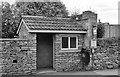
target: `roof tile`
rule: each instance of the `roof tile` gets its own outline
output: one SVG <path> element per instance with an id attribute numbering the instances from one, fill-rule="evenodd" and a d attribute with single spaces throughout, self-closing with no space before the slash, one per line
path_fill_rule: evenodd
<path id="1" fill-rule="evenodd" d="M 65 18 L 51 17 L 36 16 L 24 16 L 22 17 L 26 24 L 30 30 L 60 30 L 75 31 L 86 31 L 86 30 L 83 26 L 83 24 L 79 24 L 70 20 L 70 18 Z"/>

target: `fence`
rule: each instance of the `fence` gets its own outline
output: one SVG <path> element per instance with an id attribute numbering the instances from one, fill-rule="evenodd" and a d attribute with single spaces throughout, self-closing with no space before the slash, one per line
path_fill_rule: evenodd
<path id="1" fill-rule="evenodd" d="M 120 31 L 120 25 L 107 24 L 104 25 L 105 31 L 104 38 L 116 37 L 120 37 L 120 33 L 119 35 Z"/>

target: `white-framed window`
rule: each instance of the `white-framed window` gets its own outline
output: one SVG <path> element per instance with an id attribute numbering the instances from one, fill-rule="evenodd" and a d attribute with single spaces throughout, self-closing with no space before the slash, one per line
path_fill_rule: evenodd
<path id="1" fill-rule="evenodd" d="M 76 36 L 63 36 L 61 40 L 62 40 L 61 43 L 61 49 L 63 50 L 67 50 L 78 49 L 78 37 Z"/>

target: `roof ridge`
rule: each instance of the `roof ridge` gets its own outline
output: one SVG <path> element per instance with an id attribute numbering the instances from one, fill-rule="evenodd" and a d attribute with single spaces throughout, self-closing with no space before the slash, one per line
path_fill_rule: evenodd
<path id="1" fill-rule="evenodd" d="M 41 18 L 51 18 L 62 19 L 66 19 L 70 20 L 70 18 L 57 17 L 50 17 L 42 16 L 38 16 L 26 15 L 22 15 L 22 17 L 28 17 Z"/>

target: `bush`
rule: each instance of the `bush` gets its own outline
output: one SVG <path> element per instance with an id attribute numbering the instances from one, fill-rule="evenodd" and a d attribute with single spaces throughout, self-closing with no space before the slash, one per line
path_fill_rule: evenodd
<path id="1" fill-rule="evenodd" d="M 104 47 L 108 47 L 112 45 L 118 45 L 120 41 L 120 37 L 114 37 L 110 38 L 106 38 L 108 39 L 101 38 L 97 39 L 97 46 Z"/>
<path id="2" fill-rule="evenodd" d="M 102 38 L 103 37 L 105 32 L 104 25 L 101 23 L 100 22 L 97 26 L 97 38 Z"/>

